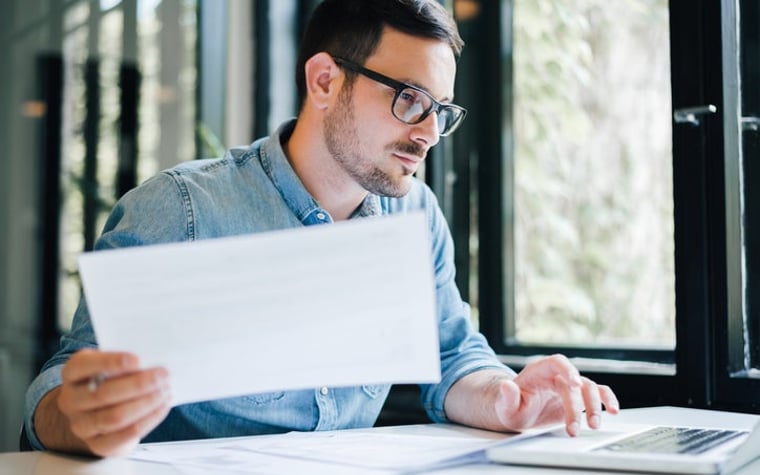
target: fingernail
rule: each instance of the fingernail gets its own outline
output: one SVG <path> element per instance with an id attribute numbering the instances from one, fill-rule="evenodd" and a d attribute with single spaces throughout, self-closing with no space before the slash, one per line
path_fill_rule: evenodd
<path id="1" fill-rule="evenodd" d="M 568 433 L 572 436 L 576 436 L 579 432 L 580 428 L 580 424 L 576 421 L 573 421 L 568 427 Z"/>

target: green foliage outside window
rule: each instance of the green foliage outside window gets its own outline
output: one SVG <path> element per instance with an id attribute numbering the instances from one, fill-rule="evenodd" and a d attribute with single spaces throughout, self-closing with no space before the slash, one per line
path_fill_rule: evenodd
<path id="1" fill-rule="evenodd" d="M 673 220 L 668 5 L 667 0 L 516 0 L 514 16 L 515 231 L 515 272 L 516 337 L 524 343 L 636 346 L 674 346 L 675 337 Z"/>

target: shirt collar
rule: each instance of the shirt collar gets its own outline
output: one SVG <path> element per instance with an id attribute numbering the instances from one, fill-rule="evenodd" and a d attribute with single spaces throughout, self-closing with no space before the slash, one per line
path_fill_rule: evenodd
<path id="1" fill-rule="evenodd" d="M 315 215 L 322 213 L 328 214 L 308 192 L 288 161 L 282 146 L 283 141 L 288 139 L 295 126 L 296 119 L 291 119 L 280 125 L 268 138 L 263 141 L 259 154 L 262 167 L 289 207 L 303 224 L 312 224 Z M 382 214 L 379 197 L 369 192 L 362 203 L 352 214 L 349 218 L 376 216 Z"/>

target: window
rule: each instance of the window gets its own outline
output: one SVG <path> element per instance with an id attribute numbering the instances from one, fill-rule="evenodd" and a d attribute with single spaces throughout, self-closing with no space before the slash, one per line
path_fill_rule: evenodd
<path id="1" fill-rule="evenodd" d="M 60 238 L 59 287 L 49 292 L 58 296 L 57 320 L 59 329 L 67 329 L 80 296 L 76 258 L 82 251 L 91 249 L 108 213 L 118 197 L 159 170 L 177 161 L 195 159 L 196 21 L 195 1 L 70 1 L 62 9 L 62 56 L 47 61 L 60 61 L 62 76 L 60 167 L 61 208 L 60 213 Z"/>
<path id="2" fill-rule="evenodd" d="M 686 1 L 504 0 L 497 2 L 458 0 L 453 4 L 467 47 L 459 67 L 457 98 L 472 111 L 454 139 L 452 202 L 467 201 L 448 210 L 457 247 L 469 250 L 457 255 L 460 288 L 476 308 L 480 328 L 507 363 L 519 367 L 528 355 L 559 351 L 575 358 L 581 368 L 597 380 L 615 385 L 625 407 L 656 403 L 744 409 L 756 408 L 760 325 L 753 302 L 758 262 L 755 252 L 758 203 L 749 181 L 757 174 L 752 157 L 758 156 L 758 8 L 753 1 Z"/>
<path id="3" fill-rule="evenodd" d="M 505 338 L 517 344 L 652 347 L 671 349 L 675 346 L 675 319 L 671 135 L 670 130 L 670 81 L 668 9 L 666 0 L 646 0 L 610 3 L 593 0 L 535 1 L 514 1 L 513 32 L 513 219 L 514 245 L 511 251 L 514 275 L 504 292 L 512 296 L 513 325 L 508 325 Z"/>

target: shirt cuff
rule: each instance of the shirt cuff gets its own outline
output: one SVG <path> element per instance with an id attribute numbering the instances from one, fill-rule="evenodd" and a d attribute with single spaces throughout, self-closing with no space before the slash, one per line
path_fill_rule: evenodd
<path id="1" fill-rule="evenodd" d="M 494 364 L 484 364 L 480 361 L 460 367 L 457 371 L 449 372 L 435 387 L 430 389 L 428 395 L 423 402 L 424 408 L 433 422 L 440 423 L 445 423 L 449 421 L 445 413 L 444 405 L 446 397 L 451 387 L 458 381 L 465 376 L 471 373 L 482 370 L 491 369 L 499 370 L 512 377 L 516 376 L 515 372 L 506 366 Z"/>
<path id="2" fill-rule="evenodd" d="M 37 437 L 34 425 L 34 414 L 42 398 L 52 390 L 61 385 L 61 371 L 62 365 L 57 365 L 49 368 L 38 375 L 32 383 L 27 391 L 25 399 L 25 417 L 24 421 L 26 436 L 31 446 L 36 450 L 46 450 Z"/>

